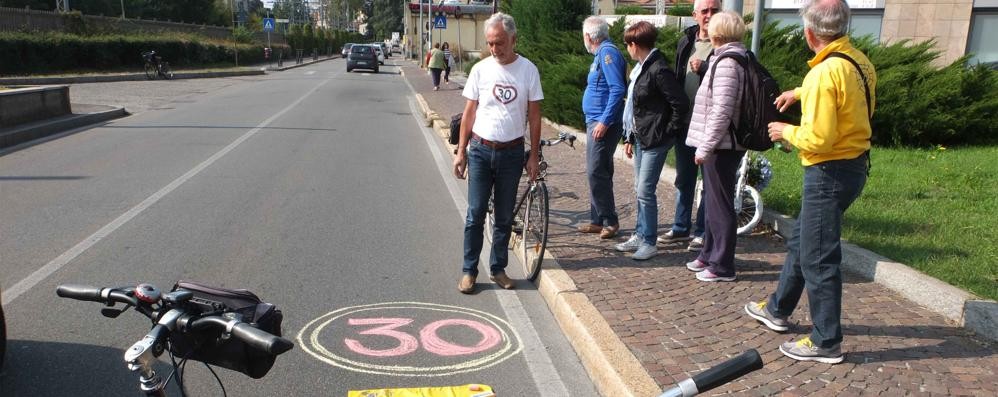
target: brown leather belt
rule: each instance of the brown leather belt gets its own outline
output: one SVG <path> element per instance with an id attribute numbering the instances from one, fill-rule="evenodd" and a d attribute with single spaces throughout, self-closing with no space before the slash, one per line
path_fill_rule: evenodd
<path id="1" fill-rule="evenodd" d="M 501 142 L 491 141 L 483 138 L 473 132 L 472 135 L 472 140 L 482 144 L 496 150 L 500 150 L 512 148 L 522 146 L 524 142 L 524 138 L 520 137 L 511 141 L 505 142 Z"/>

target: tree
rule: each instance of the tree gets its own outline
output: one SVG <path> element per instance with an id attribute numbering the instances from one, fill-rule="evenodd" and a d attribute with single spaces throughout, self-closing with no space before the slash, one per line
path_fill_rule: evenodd
<path id="1" fill-rule="evenodd" d="M 403 20 L 403 14 L 406 0 L 375 0 L 372 2 L 371 13 L 368 19 L 369 27 L 375 38 L 385 38 L 390 36 L 391 32 L 400 32 L 404 29 Z"/>

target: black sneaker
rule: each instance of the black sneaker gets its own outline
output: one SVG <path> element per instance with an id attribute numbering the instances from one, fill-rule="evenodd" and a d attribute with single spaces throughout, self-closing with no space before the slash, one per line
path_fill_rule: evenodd
<path id="1" fill-rule="evenodd" d="M 689 235 L 687 234 L 684 235 L 675 233 L 673 230 L 669 230 L 669 231 L 662 235 L 657 238 L 657 242 L 661 244 L 666 244 L 675 242 L 686 241 L 690 239 Z"/>

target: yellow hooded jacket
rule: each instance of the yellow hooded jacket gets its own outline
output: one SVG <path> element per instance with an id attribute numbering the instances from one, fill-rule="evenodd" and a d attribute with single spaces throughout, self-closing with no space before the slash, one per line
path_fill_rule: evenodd
<path id="1" fill-rule="evenodd" d="M 798 149 L 802 165 L 808 166 L 832 160 L 856 158 L 869 149 L 872 130 L 869 119 L 872 109 L 868 110 L 862 77 L 848 60 L 837 58 L 825 59 L 832 52 L 839 52 L 849 56 L 859 64 L 867 78 L 870 92 L 870 106 L 875 108 L 876 100 L 875 90 L 877 78 L 874 66 L 864 54 L 852 47 L 848 37 L 842 37 L 832 42 L 815 55 L 808 63 L 811 69 L 805 77 L 800 87 L 794 89 L 794 95 L 800 101 L 802 112 L 801 126 L 787 125 L 782 132 L 784 139 Z"/>

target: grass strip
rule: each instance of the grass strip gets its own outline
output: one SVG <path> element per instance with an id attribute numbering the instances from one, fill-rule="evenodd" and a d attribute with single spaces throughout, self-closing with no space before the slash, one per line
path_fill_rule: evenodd
<path id="1" fill-rule="evenodd" d="M 872 152 L 872 170 L 862 195 L 847 212 L 843 224 L 843 237 L 851 242 L 905 264 L 934 277 L 988 299 L 998 300 L 998 160 L 997 146 L 957 148 L 937 147 L 929 149 L 874 148 Z M 799 213 L 803 170 L 796 155 L 769 150 L 766 155 L 773 165 L 774 177 L 772 183 L 763 193 L 766 207 L 794 217 Z"/>

